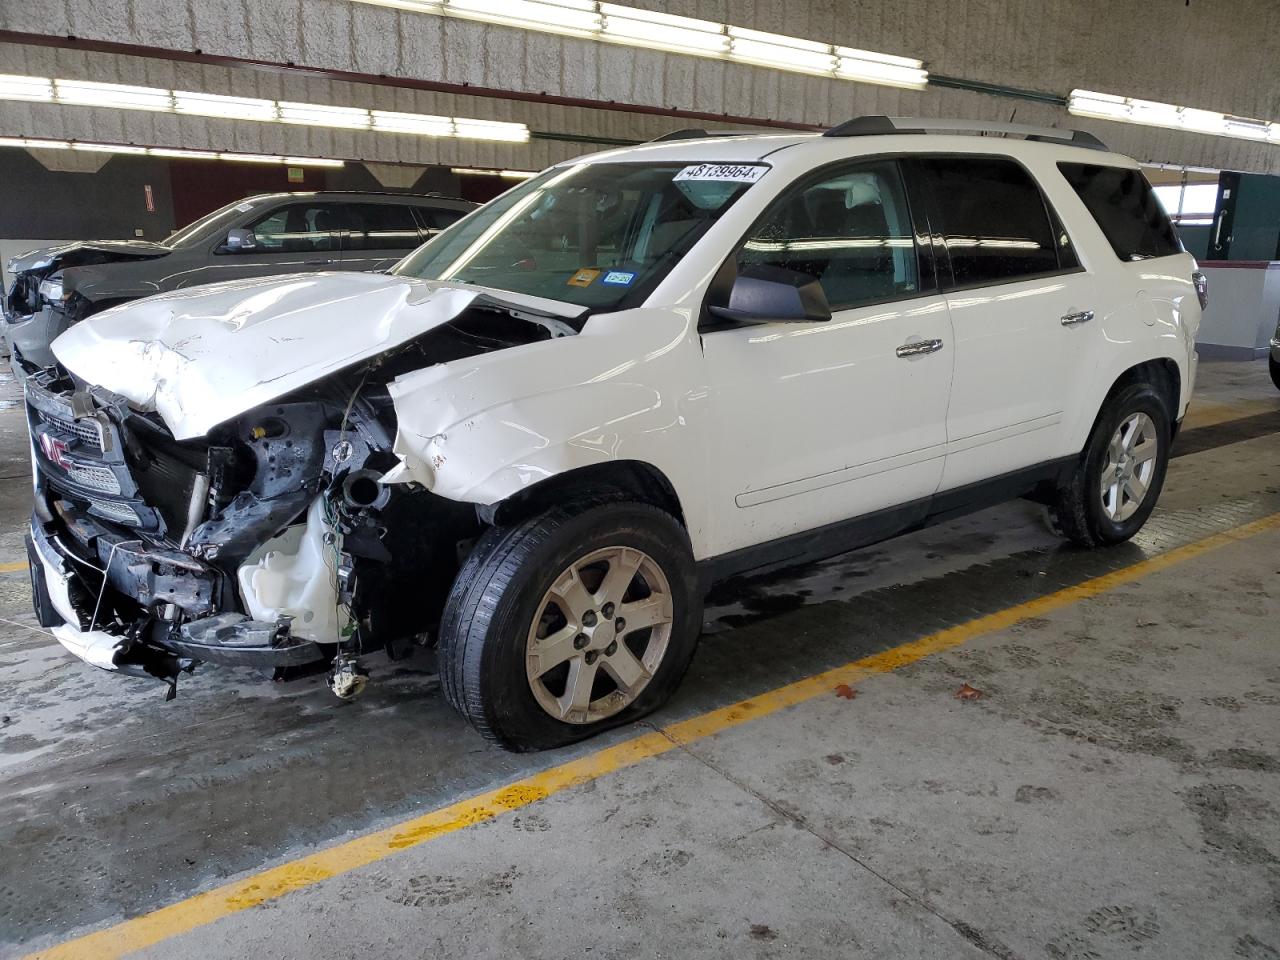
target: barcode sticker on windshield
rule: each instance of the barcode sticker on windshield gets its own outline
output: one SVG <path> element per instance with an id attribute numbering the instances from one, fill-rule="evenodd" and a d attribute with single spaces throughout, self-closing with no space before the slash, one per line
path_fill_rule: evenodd
<path id="1" fill-rule="evenodd" d="M 676 181 L 723 181 L 747 183 L 756 183 L 769 168 L 759 165 L 719 164 L 696 164 L 684 168 L 672 179 Z"/>

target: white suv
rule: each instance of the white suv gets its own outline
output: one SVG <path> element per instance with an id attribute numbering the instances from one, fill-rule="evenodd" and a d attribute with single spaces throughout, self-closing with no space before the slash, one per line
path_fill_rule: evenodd
<path id="1" fill-rule="evenodd" d="M 1084 545 L 1127 540 L 1147 520 L 1162 486 L 1171 442 L 1191 395 L 1203 282 L 1135 163 L 1072 131 L 880 118 L 854 120 L 823 135 L 679 136 L 561 164 L 518 186 L 419 248 L 387 275 L 322 273 L 230 282 L 161 295 L 104 312 L 73 328 L 53 344 L 61 366 L 27 383 L 37 487 L 30 548 L 37 613 L 65 646 L 99 667 L 175 681 L 198 662 L 265 665 L 284 677 L 321 668 L 338 694 L 351 697 L 365 682 L 357 653 L 438 645 L 443 692 L 483 735 L 520 751 L 559 745 L 644 715 L 674 691 L 695 649 L 705 588 L 732 574 L 826 557 L 1016 496 L 1044 502 L 1061 533 Z"/>

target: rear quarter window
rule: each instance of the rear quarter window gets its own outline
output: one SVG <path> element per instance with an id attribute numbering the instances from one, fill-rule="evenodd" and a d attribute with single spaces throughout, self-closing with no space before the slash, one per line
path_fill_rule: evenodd
<path id="1" fill-rule="evenodd" d="M 1130 261 L 1162 257 L 1182 253 L 1183 247 L 1172 224 L 1149 183 L 1139 170 L 1078 163 L 1059 163 L 1058 168 L 1092 215 L 1116 254 L 1121 260 Z"/>

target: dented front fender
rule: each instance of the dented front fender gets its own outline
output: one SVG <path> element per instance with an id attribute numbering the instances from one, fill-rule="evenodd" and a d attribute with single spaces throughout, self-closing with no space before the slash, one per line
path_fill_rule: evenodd
<path id="1" fill-rule="evenodd" d="M 389 483 L 417 482 L 442 497 L 481 504 L 494 504 L 531 485 L 570 470 L 614 460 L 633 460 L 655 464 L 668 476 L 681 499 L 702 487 L 695 481 L 705 468 L 701 407 L 707 391 L 692 385 L 701 383 L 701 353 L 692 320 L 685 311 L 641 309 L 592 318 L 580 336 L 555 339 L 439 365 L 404 375 L 389 385 L 399 427 L 393 450 L 402 461 L 383 478 Z"/>

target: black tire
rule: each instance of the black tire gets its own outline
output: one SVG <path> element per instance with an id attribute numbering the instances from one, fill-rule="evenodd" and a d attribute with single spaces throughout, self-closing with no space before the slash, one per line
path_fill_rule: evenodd
<path id="1" fill-rule="evenodd" d="M 1280 390 L 1280 364 L 1273 355 L 1268 357 L 1270 375 L 1274 385 Z"/>
<path id="2" fill-rule="evenodd" d="M 1164 483 L 1171 443 L 1171 416 L 1163 399 L 1149 383 L 1133 383 L 1121 388 L 1109 397 L 1098 417 L 1079 462 L 1066 485 L 1059 489 L 1050 510 L 1052 526 L 1057 533 L 1082 546 L 1101 546 L 1121 543 L 1131 538 L 1142 528 L 1155 506 Z M 1102 473 L 1111 439 L 1122 423 L 1136 413 L 1145 413 L 1155 423 L 1158 445 L 1152 478 L 1137 511 L 1120 523 L 1112 519 L 1105 512 L 1100 489 Z"/>
<path id="3" fill-rule="evenodd" d="M 533 751 L 569 744 L 642 717 L 666 701 L 679 684 L 692 657 L 701 627 L 702 601 L 689 539 L 681 525 L 667 512 L 645 503 L 615 500 L 554 508 L 508 528 L 493 527 L 480 539 L 455 580 L 442 618 L 439 660 L 442 690 L 447 700 L 483 737 L 513 751 Z M 526 673 L 526 637 L 543 597 L 563 570 L 593 551 L 615 545 L 642 550 L 658 565 L 671 590 L 673 619 L 669 644 L 651 679 L 631 704 L 612 716 L 590 723 L 570 723 L 552 716 L 538 704 Z"/>

